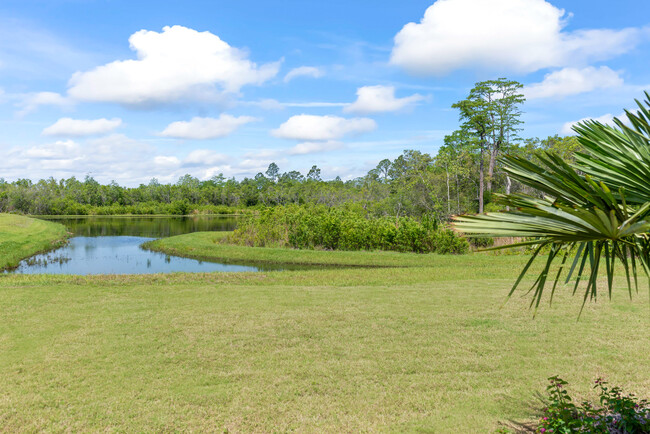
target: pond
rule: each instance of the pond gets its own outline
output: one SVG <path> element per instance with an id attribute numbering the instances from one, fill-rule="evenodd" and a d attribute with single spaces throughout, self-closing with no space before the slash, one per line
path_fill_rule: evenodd
<path id="1" fill-rule="evenodd" d="M 94 217 L 58 218 L 47 218 L 64 224 L 73 235 L 65 246 L 50 252 L 36 255 L 22 261 L 12 273 L 25 274 L 76 274 L 80 275 L 99 274 L 141 274 L 175 272 L 202 272 L 225 271 L 230 272 L 265 271 L 270 268 L 248 265 L 237 265 L 203 261 L 164 254 L 143 249 L 141 245 L 145 242 L 153 239 L 199 231 L 230 231 L 236 227 L 236 218 L 229 216 L 155 217 Z"/>
<path id="2" fill-rule="evenodd" d="M 181 217 L 169 216 L 116 216 L 104 217 L 100 216 L 78 217 L 38 217 L 63 224 L 76 236 L 94 237 L 107 236 L 130 236 L 160 238 L 201 231 L 232 231 L 236 226 L 237 217 L 232 216 L 205 215 L 201 216 L 185 216 Z"/>

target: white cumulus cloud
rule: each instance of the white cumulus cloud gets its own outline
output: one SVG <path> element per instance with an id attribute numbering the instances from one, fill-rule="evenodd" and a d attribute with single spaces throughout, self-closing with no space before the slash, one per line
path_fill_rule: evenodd
<path id="1" fill-rule="evenodd" d="M 199 149 L 197 150 L 191 151 L 183 161 L 183 166 L 213 166 L 221 164 L 228 161 L 229 159 L 228 155 L 220 154 L 212 150 L 204 149 Z"/>
<path id="2" fill-rule="evenodd" d="M 588 92 L 595 90 L 623 86 L 623 80 L 618 72 L 612 70 L 605 66 L 599 68 L 589 67 L 580 69 L 574 68 L 566 68 L 546 74 L 542 82 L 529 85 L 525 87 L 524 92 L 526 99 L 532 99 L 558 97 L 563 97 Z"/>
<path id="3" fill-rule="evenodd" d="M 591 118 L 585 118 L 575 121 L 568 122 L 564 124 L 561 130 L 561 134 L 566 135 L 576 135 L 572 128 L 579 123 L 589 120 L 593 120 L 608 125 L 614 126 L 614 115 L 610 114 L 606 114 L 599 117 Z M 621 118 L 622 115 L 618 117 Z"/>
<path id="4" fill-rule="evenodd" d="M 73 103 L 67 98 L 56 92 L 38 92 L 34 93 L 25 94 L 17 105 L 20 109 L 17 114 L 23 116 L 35 111 L 41 106 L 54 106 L 62 108 L 69 108 Z"/>
<path id="5" fill-rule="evenodd" d="M 365 86 L 357 89 L 357 100 L 353 103 L 343 109 L 344 112 L 359 113 L 363 114 L 385 112 L 396 111 L 422 100 L 425 97 L 417 94 L 402 98 L 395 98 L 395 88 L 392 86 L 386 86 L 378 85 L 376 86 Z"/>
<path id="6" fill-rule="evenodd" d="M 259 66 L 248 59 L 245 52 L 228 44 L 210 32 L 201 32 L 181 26 L 167 26 L 160 32 L 141 30 L 133 34 L 129 39 L 131 49 L 137 53 L 137 59 L 115 61 L 88 71 L 75 73 L 70 80 L 68 93 L 75 100 L 113 102 L 128 105 L 150 105 L 203 97 L 207 94 L 221 91 L 237 93 L 242 86 L 250 84 L 261 84 L 277 74 L 280 62 L 269 63 Z"/>
<path id="7" fill-rule="evenodd" d="M 122 120 L 118 118 L 110 119 L 103 118 L 99 119 L 91 120 L 74 119 L 65 117 L 58 120 L 52 125 L 43 130 L 42 134 L 46 136 L 58 136 L 77 137 L 95 135 L 105 134 L 114 130 L 122 124 Z"/>
<path id="8" fill-rule="evenodd" d="M 120 134 L 113 134 L 97 138 L 87 139 L 81 143 L 70 140 L 63 140 L 27 148 L 17 147 L 6 152 L 6 158 L 0 160 L 0 168 L 7 177 L 24 177 L 27 172 L 32 179 L 45 178 L 52 176 L 56 178 L 79 177 L 89 173 L 101 182 L 106 183 L 113 179 L 123 182 L 131 182 L 136 185 L 141 182 L 146 182 L 148 177 L 155 173 L 153 169 L 153 159 L 149 157 L 153 150 L 151 146 Z"/>
<path id="9" fill-rule="evenodd" d="M 154 164 L 158 166 L 161 166 L 167 168 L 171 168 L 179 166 L 181 163 L 179 159 L 175 156 L 165 156 L 159 155 L 161 156 L 155 156 L 154 159 Z"/>
<path id="10" fill-rule="evenodd" d="M 271 131 L 272 135 L 280 138 L 310 141 L 323 141 L 339 139 L 348 134 L 358 134 L 374 130 L 377 126 L 374 120 L 367 118 L 356 118 L 348 119 L 336 116 L 327 115 L 322 116 L 302 114 L 291 117 L 278 128 Z"/>
<path id="11" fill-rule="evenodd" d="M 316 67 L 310 66 L 302 66 L 293 69 L 288 72 L 284 78 L 284 82 L 286 83 L 290 81 L 295 78 L 303 76 L 315 78 L 319 78 L 323 76 L 324 72 L 320 69 Z"/>
<path id="12" fill-rule="evenodd" d="M 35 159 L 52 160 L 63 160 L 74 159 L 81 149 L 77 143 L 71 140 L 62 140 L 57 142 L 32 147 L 25 150 L 24 155 L 27 157 Z"/>
<path id="13" fill-rule="evenodd" d="M 161 136 L 185 139 L 208 139 L 225 137 L 233 132 L 240 126 L 256 120 L 255 118 L 247 116 L 236 117 L 226 114 L 222 114 L 219 118 L 199 117 L 195 117 L 188 121 L 179 121 L 169 124 L 160 134 Z"/>
<path id="14" fill-rule="evenodd" d="M 336 141 L 331 141 L 319 142 L 303 142 L 298 144 L 289 150 L 289 155 L 302 155 L 323 152 L 339 149 L 343 147 L 343 143 Z"/>
<path id="15" fill-rule="evenodd" d="M 438 0 L 427 9 L 420 23 L 411 22 L 405 25 L 395 37 L 390 62 L 418 75 L 442 75 L 457 69 L 475 67 L 493 70 L 508 70 L 524 73 L 550 67 L 561 67 L 596 60 L 603 60 L 630 51 L 641 38 L 642 30 L 633 28 L 619 30 L 597 29 L 568 32 L 563 30 L 568 18 L 564 11 L 543 0 Z"/>

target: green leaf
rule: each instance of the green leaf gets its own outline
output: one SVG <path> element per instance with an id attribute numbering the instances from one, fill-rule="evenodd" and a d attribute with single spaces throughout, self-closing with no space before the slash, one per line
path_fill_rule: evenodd
<path id="1" fill-rule="evenodd" d="M 551 293 L 551 301 L 570 251 L 578 247 L 565 281 L 569 283 L 579 263 L 574 293 L 583 279 L 587 279 L 581 312 L 588 299 L 596 300 L 598 293 L 598 278 L 603 260 L 609 297 L 612 297 L 617 257 L 624 267 L 630 297 L 632 292 L 631 276 L 638 293 L 638 260 L 645 275 L 650 275 L 650 94 L 646 92 L 646 101 L 637 103 L 639 110 L 634 113 L 626 110 L 627 122 L 615 118 L 615 127 L 595 121 L 586 121 L 576 125 L 577 139 L 586 151 L 575 156 L 576 163 L 572 166 L 551 152 L 540 152 L 535 156 L 538 161 L 505 155 L 500 161 L 509 176 L 524 185 L 542 193 L 542 198 L 538 195 L 512 194 L 498 197 L 499 202 L 509 207 L 510 211 L 469 216 L 455 216 L 453 225 L 456 230 L 470 236 L 513 237 L 521 239 L 508 246 L 501 246 L 488 250 L 537 245 L 536 249 L 509 293 L 509 297 L 513 294 L 535 258 L 539 255 L 542 247 L 549 246 L 551 250 L 544 266 L 530 290 L 532 294 L 531 307 L 538 307 L 552 266 L 559 256 L 563 257 L 556 274 Z M 585 270 L 589 259 L 589 275 Z"/>

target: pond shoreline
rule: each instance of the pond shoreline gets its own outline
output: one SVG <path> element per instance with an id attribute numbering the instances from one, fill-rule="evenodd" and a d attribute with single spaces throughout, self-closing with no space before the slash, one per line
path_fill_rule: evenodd
<path id="1" fill-rule="evenodd" d="M 0 252 L 4 250 L 5 246 L 9 248 L 13 257 L 3 258 L 0 262 L 0 274 L 4 274 L 13 270 L 19 266 L 20 262 L 36 255 L 53 251 L 67 244 L 69 238 L 72 234 L 60 223 L 48 222 L 39 219 L 13 214 L 0 214 L 0 226 L 3 230 L 7 239 L 0 240 Z M 40 229 L 40 232 L 36 234 L 33 233 L 34 229 Z"/>
<path id="2" fill-rule="evenodd" d="M 214 260 L 196 259 L 156 252 L 140 247 L 144 242 L 167 237 L 199 231 L 230 231 L 236 226 L 236 218 L 222 215 L 166 216 L 122 216 L 102 216 L 50 216 L 46 218 L 16 217 L 11 218 L 35 222 L 40 226 L 54 225 L 68 231 L 66 244 L 58 243 L 47 249 L 32 250 L 13 263 L 10 273 L 19 274 L 73 274 L 77 275 L 98 274 L 143 274 L 177 272 L 257 272 L 262 270 L 257 265 L 220 263 Z M 24 238 L 28 240 L 34 238 L 32 234 L 25 234 Z"/>
<path id="3" fill-rule="evenodd" d="M 434 262 L 446 261 L 455 255 L 446 255 L 394 252 L 396 251 L 360 251 L 295 249 L 283 247 L 257 247 L 243 246 L 222 242 L 229 232 L 196 232 L 188 234 L 154 240 L 144 244 L 143 248 L 166 253 L 198 259 L 226 261 L 233 263 L 249 263 L 287 265 L 319 266 L 337 268 L 372 268 L 376 269 L 389 268 L 430 267 Z"/>
<path id="4" fill-rule="evenodd" d="M 322 268 L 326 268 L 330 269 L 334 268 L 347 269 L 372 268 L 392 268 L 392 266 L 384 266 L 380 265 L 376 266 L 368 265 L 346 264 L 342 264 L 322 262 L 279 261 L 266 260 L 253 258 L 251 259 L 242 259 L 232 258 L 225 255 L 195 254 L 188 250 L 181 250 L 171 247 L 161 246 L 158 242 L 164 239 L 158 239 L 145 242 L 140 247 L 149 251 L 202 261 L 217 261 L 223 264 L 260 266 L 266 268 L 262 271 L 282 271 L 287 269 L 291 271 L 310 270 Z M 237 246 L 245 249 L 249 247 Z M 277 270 L 272 269 L 277 266 Z"/>

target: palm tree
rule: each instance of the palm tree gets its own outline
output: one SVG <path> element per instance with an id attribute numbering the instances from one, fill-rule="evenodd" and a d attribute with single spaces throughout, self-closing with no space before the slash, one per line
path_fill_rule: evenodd
<path id="1" fill-rule="evenodd" d="M 604 264 L 610 298 L 616 262 L 622 263 L 631 297 L 633 281 L 638 292 L 637 271 L 640 267 L 646 275 L 650 277 L 650 94 L 646 91 L 644 104 L 637 100 L 638 112 L 625 111 L 626 121 L 614 118 L 615 127 L 591 120 L 581 123 L 574 127 L 580 142 L 587 152 L 576 153 L 576 163 L 569 164 L 551 152 L 538 152 L 538 163 L 514 156 L 506 156 L 501 159 L 505 171 L 514 179 L 541 192 L 541 197 L 519 194 L 500 196 L 500 201 L 512 210 L 472 216 L 466 215 L 455 217 L 454 228 L 470 236 L 523 237 L 525 241 L 503 247 L 532 246 L 534 252 L 510 291 L 511 296 L 540 253 L 548 253 L 545 264 L 531 288 L 533 295 L 531 306 L 538 307 L 547 282 L 552 282 L 551 299 L 564 270 L 568 270 L 565 279 L 566 284 L 575 276 L 574 295 L 581 281 L 587 281 L 583 303 L 598 296 L 597 280 L 600 269 Z M 557 272 L 551 265 L 560 262 Z"/>

